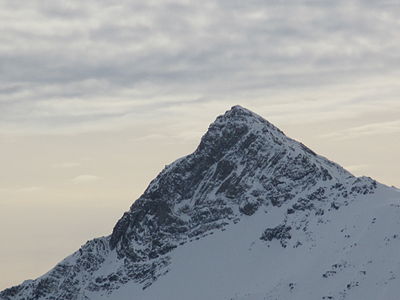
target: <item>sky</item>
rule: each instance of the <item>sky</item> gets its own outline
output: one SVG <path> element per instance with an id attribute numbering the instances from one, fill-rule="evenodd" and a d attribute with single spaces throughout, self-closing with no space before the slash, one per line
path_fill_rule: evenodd
<path id="1" fill-rule="evenodd" d="M 50 0 L 30 1 L 0 0 L 0 238 L 0 290 L 41 275 L 92 238 L 110 234 L 115 223 L 164 166 L 194 150 L 211 122 L 235 104 L 239 104 L 261 115 L 281 129 L 289 136 L 302 142 L 320 154 L 337 162 L 358 176 L 370 176 L 385 184 L 400 187 L 399 153 L 400 145 L 400 1 L 372 1 L 272 0 L 134 1 L 117 0 L 58 1 Z"/>

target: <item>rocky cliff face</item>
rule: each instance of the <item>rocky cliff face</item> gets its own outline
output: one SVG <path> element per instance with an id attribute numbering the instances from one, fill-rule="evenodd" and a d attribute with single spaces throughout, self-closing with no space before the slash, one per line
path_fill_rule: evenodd
<path id="1" fill-rule="evenodd" d="M 191 243 L 240 225 L 243 220 L 262 215 L 280 215 L 273 226 L 263 228 L 254 241 L 267 247 L 276 241 L 283 250 L 288 247 L 295 249 L 307 245 L 317 245 L 316 233 L 310 224 L 328 222 L 326 216 L 343 209 L 361 197 L 375 194 L 379 184 L 367 177 L 357 178 L 338 165 L 318 155 L 304 145 L 285 136 L 283 132 L 259 116 L 240 106 L 235 106 L 211 124 L 195 152 L 174 162 L 163 170 L 150 184 L 144 193 L 118 221 L 110 236 L 92 240 L 49 272 L 36 280 L 28 281 L 0 293 L 0 299 L 28 300 L 33 299 L 99 299 L 103 297 L 118 299 L 115 292 L 129 285 L 141 290 L 152 289 L 152 285 L 174 268 L 173 253 Z"/>

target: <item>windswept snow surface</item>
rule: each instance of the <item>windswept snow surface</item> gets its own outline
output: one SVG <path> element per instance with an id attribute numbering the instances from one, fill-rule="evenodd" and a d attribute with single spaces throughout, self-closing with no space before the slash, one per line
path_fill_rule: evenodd
<path id="1" fill-rule="evenodd" d="M 343 209 L 327 211 L 323 217 L 312 217 L 308 220 L 307 232 L 300 231 L 293 234 L 289 244 L 284 249 L 277 240 L 267 243 L 259 239 L 261 232 L 266 228 L 280 224 L 285 217 L 286 207 L 278 208 L 272 212 L 258 211 L 255 215 L 244 218 L 237 224 L 211 235 L 178 248 L 172 254 L 172 264 L 167 274 L 159 279 L 148 289 L 143 290 L 135 284 L 128 284 L 109 296 L 100 299 L 190 299 L 194 300 L 213 299 L 239 300 L 284 299 L 310 300 L 315 299 L 369 299 L 398 300 L 400 285 L 400 208 L 399 193 L 384 186 L 379 186 L 374 194 L 360 197 Z M 298 241 L 302 241 L 302 245 L 296 246 Z M 306 234 L 311 234 L 306 242 Z"/>
<path id="2" fill-rule="evenodd" d="M 167 166 L 150 184 L 144 193 L 121 218 L 114 228 L 112 235 L 92 240 L 40 278 L 28 281 L 0 293 L 1 300 L 51 300 L 55 299 L 84 300 L 112 299 L 119 300 L 166 300 L 187 299 L 229 300 L 290 299 L 294 300 L 343 299 L 399 300 L 400 290 L 400 194 L 398 189 L 385 186 L 367 177 L 356 177 L 338 165 L 318 155 L 300 143 L 287 137 L 277 128 L 259 116 L 239 106 L 235 106 L 217 119 L 210 127 L 195 152 Z"/>

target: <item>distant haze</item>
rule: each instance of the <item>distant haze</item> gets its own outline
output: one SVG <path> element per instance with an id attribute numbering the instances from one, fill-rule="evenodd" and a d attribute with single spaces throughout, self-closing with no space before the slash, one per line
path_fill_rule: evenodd
<path id="1" fill-rule="evenodd" d="M 233 105 L 239 104 L 261 115 L 291 136 L 358 175 L 368 175 L 385 184 L 400 186 L 399 152 L 400 144 L 400 4 L 394 1 L 224 1 L 62 1 L 30 1 L 25 3 L 4 0 L 0 5 L 0 238 L 0 290 L 42 274 L 89 239 L 110 233 L 116 221 L 165 165 L 194 150 L 209 124 Z"/>

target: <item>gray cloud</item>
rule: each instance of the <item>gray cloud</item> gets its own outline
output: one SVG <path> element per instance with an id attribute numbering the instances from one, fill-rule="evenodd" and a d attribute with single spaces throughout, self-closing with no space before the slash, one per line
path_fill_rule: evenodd
<path id="1" fill-rule="evenodd" d="M 217 1 L 84 1 L 55 2 L 51 1 L 32 1 L 22 6 L 15 1 L 2 1 L 0 13 L 0 125 L 3 132 L 22 131 L 71 130 L 75 127 L 95 129 L 124 116 L 147 114 L 157 116 L 168 107 L 186 104 L 190 106 L 200 103 L 231 102 L 244 102 L 252 99 L 262 106 L 274 105 L 273 101 L 289 99 L 297 94 L 303 96 L 292 103 L 319 95 L 321 101 L 334 102 L 333 106 L 346 100 L 361 97 L 362 102 L 348 105 L 361 107 L 378 99 L 384 101 L 399 94 L 400 88 L 392 79 L 399 77 L 400 57 L 400 6 L 394 1 L 320 1 L 316 0 L 266 1 L 257 0 L 241 2 L 221 0 Z M 360 87 L 376 86 L 383 93 L 350 91 L 332 101 L 332 92 L 339 91 L 350 83 Z M 126 121 L 118 121 L 121 127 L 130 123 Z"/>

